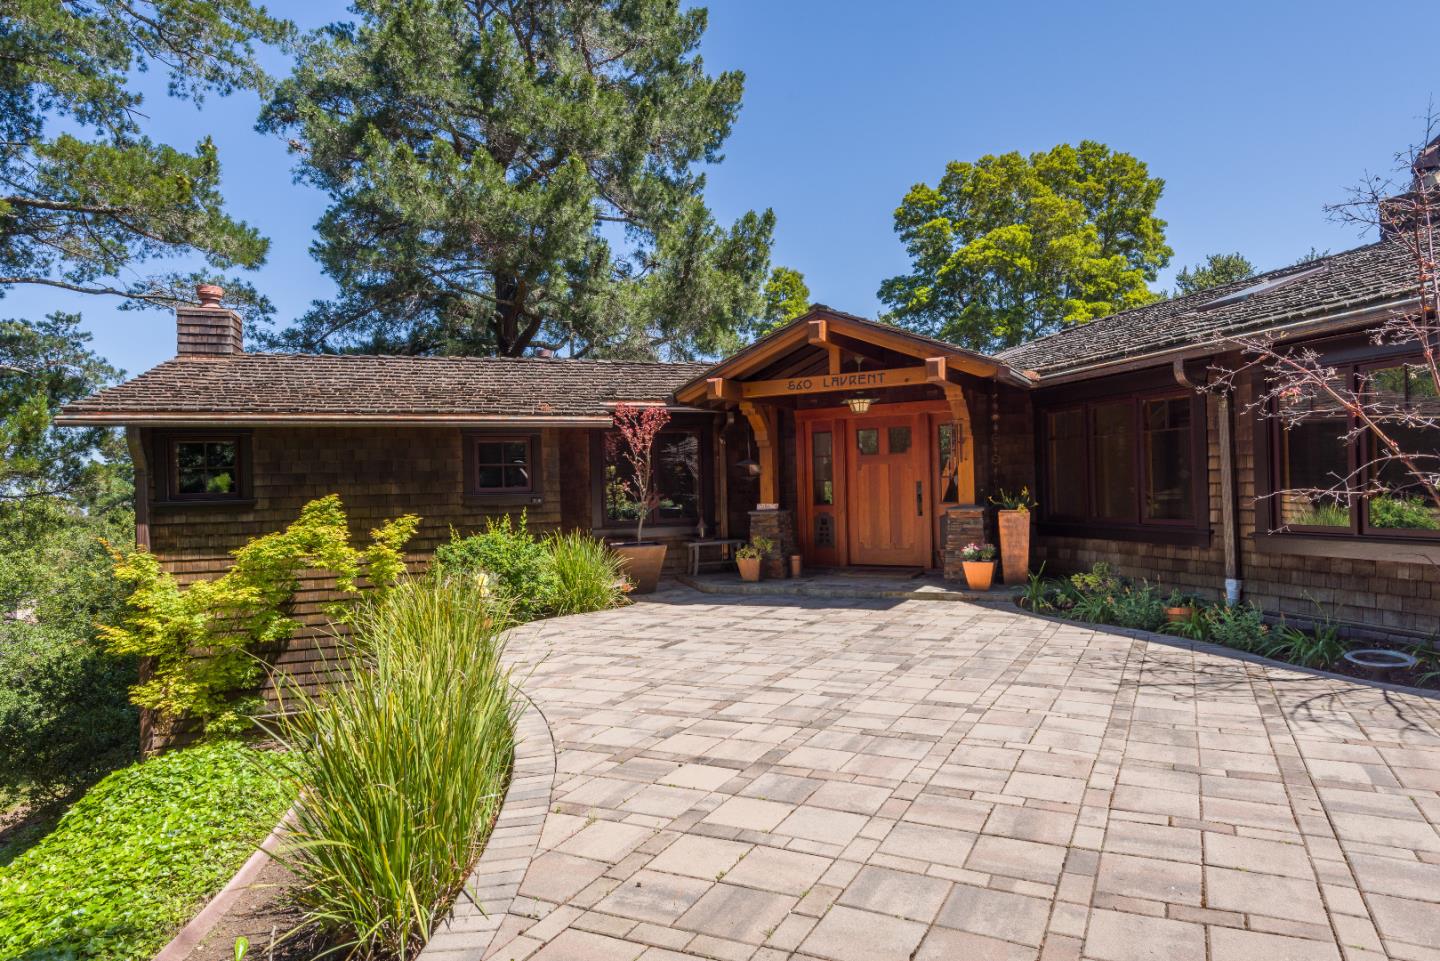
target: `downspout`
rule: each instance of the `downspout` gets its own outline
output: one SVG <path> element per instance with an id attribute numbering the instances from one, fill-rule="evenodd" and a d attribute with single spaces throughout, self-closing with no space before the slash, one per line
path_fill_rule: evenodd
<path id="1" fill-rule="evenodd" d="M 1220 487 L 1221 539 L 1224 573 L 1224 585 L 1223 592 L 1227 605 L 1234 606 L 1240 602 L 1243 592 L 1239 551 L 1237 478 L 1235 474 L 1234 435 L 1234 417 L 1231 390 L 1227 388 L 1217 392 Z M 1207 390 L 1207 383 L 1197 384 L 1190 376 L 1181 357 L 1172 362 L 1175 379 L 1183 386 L 1199 391 Z"/>
<path id="2" fill-rule="evenodd" d="M 150 546 L 150 474 L 143 429 L 136 426 L 127 426 L 125 430 L 126 442 L 132 462 L 134 491 L 135 547 L 148 551 Z M 148 756 L 154 752 L 154 713 L 152 709 L 142 708 L 139 713 L 139 747 L 142 756 Z M 147 657 L 140 659 L 138 666 L 138 679 L 143 683 L 152 676 L 152 659 Z"/>
<path id="3" fill-rule="evenodd" d="M 135 541 L 136 547 L 148 550 L 150 546 L 150 513 L 149 508 L 150 472 L 141 428 L 134 426 L 126 426 L 126 440 L 133 467 L 134 483 L 134 499 Z"/>

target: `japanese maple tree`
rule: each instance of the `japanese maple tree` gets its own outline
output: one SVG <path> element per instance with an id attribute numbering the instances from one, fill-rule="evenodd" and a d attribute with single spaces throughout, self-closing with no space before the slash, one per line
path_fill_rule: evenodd
<path id="1" fill-rule="evenodd" d="M 655 479 L 653 451 L 656 438 L 670 420 L 670 413 L 663 407 L 616 404 L 612 419 L 617 432 L 608 436 L 612 457 L 623 460 L 630 468 L 617 481 L 626 499 L 637 511 L 636 543 L 641 541 L 645 519 L 660 505 L 660 495 Z"/>

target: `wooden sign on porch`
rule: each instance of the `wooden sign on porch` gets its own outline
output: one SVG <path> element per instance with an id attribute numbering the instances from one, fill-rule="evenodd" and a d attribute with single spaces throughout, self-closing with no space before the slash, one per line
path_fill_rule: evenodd
<path id="1" fill-rule="evenodd" d="M 927 373 L 925 367 L 908 367 L 832 374 L 817 374 L 773 380 L 745 382 L 740 385 L 743 398 L 752 398 L 841 391 L 860 389 L 879 389 L 926 383 Z"/>

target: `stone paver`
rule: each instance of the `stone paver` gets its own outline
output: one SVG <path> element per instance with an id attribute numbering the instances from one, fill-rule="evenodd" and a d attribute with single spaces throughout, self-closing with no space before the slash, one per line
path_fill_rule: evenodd
<path id="1" fill-rule="evenodd" d="M 533 706 L 523 736 L 554 741 L 553 766 L 527 776 L 523 827 L 493 841 L 467 899 L 425 953 L 426 961 L 713 958 L 725 961 L 949 961 L 1142 961 L 1373 961 L 1384 958 L 1440 961 L 1440 704 L 1427 698 L 1276 667 L 1217 649 L 954 602 L 711 595 L 677 589 L 620 611 L 546 621 L 513 632 L 510 655 Z"/>

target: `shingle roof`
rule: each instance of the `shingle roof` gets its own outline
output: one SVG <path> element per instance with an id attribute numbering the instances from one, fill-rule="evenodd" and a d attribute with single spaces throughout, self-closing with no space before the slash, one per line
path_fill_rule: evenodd
<path id="1" fill-rule="evenodd" d="M 1109 316 L 1001 352 L 997 356 L 1014 367 L 1050 376 L 1098 364 L 1190 345 L 1202 345 L 1231 336 L 1255 333 L 1294 322 L 1402 299 L 1413 292 L 1416 282 L 1414 263 L 1398 243 L 1375 243 L 1294 267 L 1272 271 L 1241 281 Z M 1266 281 L 1295 278 L 1251 296 L 1205 309 L 1207 305 Z"/>
<path id="2" fill-rule="evenodd" d="M 662 401 L 709 365 L 694 363 L 652 363 L 561 359 L 268 354 L 246 354 L 174 358 L 128 381 L 66 406 L 60 423 L 223 419 L 275 420 L 344 418 L 405 419 L 525 418 L 538 419 L 608 418 L 614 401 Z"/>

